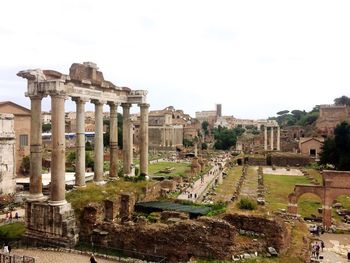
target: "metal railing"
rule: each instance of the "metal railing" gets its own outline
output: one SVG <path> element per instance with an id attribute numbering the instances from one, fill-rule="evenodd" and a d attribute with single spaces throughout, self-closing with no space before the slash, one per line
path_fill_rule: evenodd
<path id="1" fill-rule="evenodd" d="M 0 253 L 0 263 L 35 263 L 35 259 L 31 257 L 25 256 L 12 255 L 3 253 Z"/>

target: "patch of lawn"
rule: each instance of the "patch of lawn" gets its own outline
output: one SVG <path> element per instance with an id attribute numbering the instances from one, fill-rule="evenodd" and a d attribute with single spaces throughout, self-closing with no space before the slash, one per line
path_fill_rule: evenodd
<path id="1" fill-rule="evenodd" d="M 267 191 L 265 195 L 266 202 L 267 202 L 266 206 L 269 210 L 274 211 L 280 209 L 286 209 L 288 204 L 288 195 L 293 192 L 295 184 L 308 184 L 309 182 L 307 178 L 302 176 L 271 175 L 266 174 L 268 175 L 264 175 L 264 181 L 265 187 Z M 318 215 L 317 208 L 322 206 L 321 201 L 318 197 L 312 194 L 305 194 L 298 200 L 298 213 L 303 216 L 309 216 L 312 214 Z"/>
<path id="2" fill-rule="evenodd" d="M 318 171 L 314 169 L 306 169 L 306 170 L 309 174 L 311 176 L 316 179 L 317 182 L 321 184 L 322 184 L 322 176 L 319 171 Z"/>
<path id="3" fill-rule="evenodd" d="M 149 164 L 149 174 L 152 175 L 159 176 L 163 175 L 174 176 L 184 176 L 186 175 L 186 171 L 189 171 L 190 169 L 190 164 L 186 163 L 166 162 L 159 162 L 157 163 Z M 169 173 L 160 173 L 158 172 L 167 168 L 175 168 Z"/>
<path id="4" fill-rule="evenodd" d="M 139 196 L 140 196 L 144 193 L 144 189 L 146 186 L 150 186 L 156 182 L 152 181 L 140 181 L 136 182 L 126 181 L 122 179 L 117 180 L 109 182 L 104 185 L 97 185 L 93 183 L 88 183 L 86 187 L 73 190 L 66 195 L 67 201 L 71 203 L 73 208 L 77 211 L 81 210 L 84 207 L 89 203 L 94 202 L 100 202 L 106 199 L 115 199 L 116 195 L 122 192 L 130 192 L 134 193 Z"/>
<path id="5" fill-rule="evenodd" d="M 242 168 L 238 166 L 232 168 L 230 168 L 227 173 L 227 177 L 224 179 L 222 184 L 218 185 L 216 189 L 216 195 L 214 198 L 214 202 L 225 201 L 231 200 L 231 199 L 236 188 L 236 185 L 240 177 L 242 172 Z"/>
<path id="6" fill-rule="evenodd" d="M 9 239 L 13 239 L 20 238 L 25 232 L 25 224 L 22 222 L 15 222 L 13 223 L 8 224 L 1 226 L 0 227 L 0 238 Z"/>

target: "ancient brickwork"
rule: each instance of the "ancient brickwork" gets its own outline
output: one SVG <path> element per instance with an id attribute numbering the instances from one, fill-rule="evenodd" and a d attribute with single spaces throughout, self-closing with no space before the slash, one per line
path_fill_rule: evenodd
<path id="1" fill-rule="evenodd" d="M 285 225 L 281 220 L 277 219 L 273 219 L 273 220 L 258 216 L 254 216 L 250 215 L 248 216 L 244 215 L 232 214 L 228 214 L 223 217 L 223 219 L 233 225 L 236 229 L 247 231 L 251 231 L 256 233 L 263 234 L 265 240 L 267 245 L 273 247 L 280 252 L 284 252 L 288 248 L 290 241 L 290 234 L 287 229 Z"/>

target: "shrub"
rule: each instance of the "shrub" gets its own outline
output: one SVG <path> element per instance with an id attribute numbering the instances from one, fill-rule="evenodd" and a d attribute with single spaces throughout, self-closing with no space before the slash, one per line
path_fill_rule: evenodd
<path id="1" fill-rule="evenodd" d="M 248 198 L 244 197 L 242 198 L 241 198 L 238 204 L 238 207 L 243 210 L 255 210 L 257 206 L 256 202 Z"/>

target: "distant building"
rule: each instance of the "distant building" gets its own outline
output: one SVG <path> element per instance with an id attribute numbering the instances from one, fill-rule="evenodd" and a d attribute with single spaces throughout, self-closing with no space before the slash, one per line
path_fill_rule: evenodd
<path id="1" fill-rule="evenodd" d="M 51 113 L 49 112 L 42 112 L 42 122 L 43 124 L 47 124 L 51 123 Z"/>
<path id="2" fill-rule="evenodd" d="M 350 108 L 349 106 L 341 105 L 320 105 L 320 113 L 318 118 L 316 121 L 316 128 L 319 134 L 321 134 L 325 136 L 334 134 L 333 133 L 334 129 L 337 125 L 343 121 L 350 121 Z"/>
<path id="3" fill-rule="evenodd" d="M 17 174 L 21 174 L 22 172 L 20 168 L 22 163 L 23 156 L 29 156 L 30 152 L 30 126 L 31 114 L 30 110 L 13 102 L 9 101 L 0 102 L 0 113 L 9 113 L 14 115 L 14 120 L 15 142 L 16 147 L 15 152 L 15 160 L 16 168 L 15 170 Z"/>
<path id="4" fill-rule="evenodd" d="M 300 153 L 304 155 L 308 156 L 315 159 L 319 159 L 320 154 L 322 150 L 322 147 L 324 142 L 324 138 L 320 137 L 311 137 L 307 138 L 300 138 L 299 145 Z"/>

